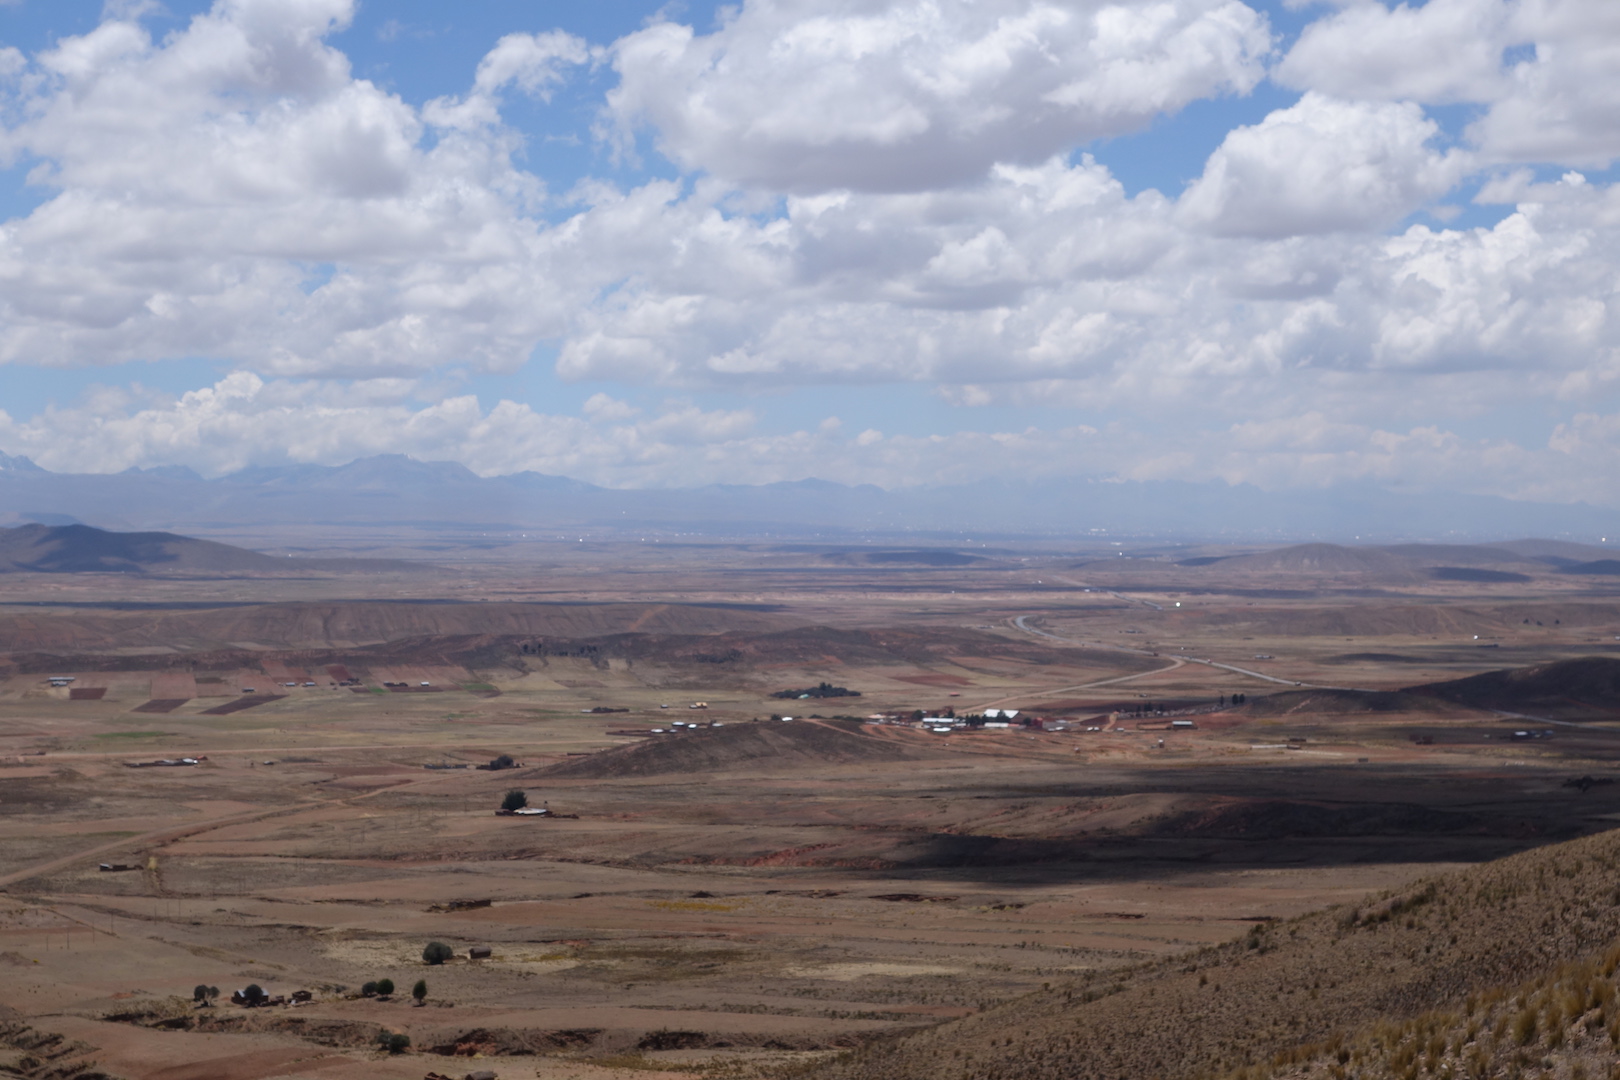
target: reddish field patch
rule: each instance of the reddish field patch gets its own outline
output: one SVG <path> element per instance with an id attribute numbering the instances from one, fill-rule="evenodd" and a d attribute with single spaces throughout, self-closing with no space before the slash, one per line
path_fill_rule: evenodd
<path id="1" fill-rule="evenodd" d="M 253 695 L 244 696 L 204 711 L 202 715 L 225 715 L 257 706 L 269 702 L 283 700 L 286 695 Z"/>
<path id="2" fill-rule="evenodd" d="M 69 695 L 71 700 L 102 700 L 107 692 L 107 687 L 78 687 L 70 689 Z"/>
<path id="3" fill-rule="evenodd" d="M 143 713 L 170 713 L 190 699 L 180 698 L 182 699 L 154 699 L 134 708 L 132 712 Z"/>

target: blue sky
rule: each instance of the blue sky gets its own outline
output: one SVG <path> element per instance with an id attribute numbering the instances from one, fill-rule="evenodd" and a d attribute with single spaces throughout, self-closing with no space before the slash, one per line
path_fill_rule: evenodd
<path id="1" fill-rule="evenodd" d="M 629 487 L 821 477 L 896 486 L 1044 475 L 1255 483 L 1274 490 L 1368 483 L 1614 505 L 1620 437 L 1620 331 L 1611 312 L 1615 75 L 1602 60 L 1620 25 L 1601 3 L 1432 0 L 1423 5 L 1242 3 L 1237 0 L 986 0 L 980 4 L 811 0 L 706 4 L 251 0 L 158 4 L 23 1 L 0 7 L 5 76 L 0 196 L 0 448 L 66 471 L 184 463 L 207 474 L 288 461 L 338 462 L 380 451 L 462 461 L 483 474 L 533 469 Z"/>

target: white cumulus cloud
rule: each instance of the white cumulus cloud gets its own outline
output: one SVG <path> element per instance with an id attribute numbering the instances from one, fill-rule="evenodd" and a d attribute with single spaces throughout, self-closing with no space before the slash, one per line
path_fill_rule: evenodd
<path id="1" fill-rule="evenodd" d="M 1338 12 L 1309 24 L 1276 70 L 1275 77 L 1289 86 L 1320 91 L 1347 99 L 1412 101 L 1427 104 L 1477 104 L 1485 109 L 1468 131 L 1482 157 L 1501 162 L 1525 161 L 1603 167 L 1620 157 L 1620 122 L 1612 105 L 1620 91 L 1620 7 L 1605 0 L 1431 0 L 1423 5 L 1352 0 Z"/>
<path id="2" fill-rule="evenodd" d="M 612 60 L 621 80 L 607 100 L 621 125 L 651 125 L 663 152 L 687 169 L 705 171 L 739 183 L 802 193 L 843 188 L 888 191 L 931 189 L 977 178 L 995 163 L 1032 163 L 1095 138 L 1133 131 L 1200 98 L 1248 91 L 1260 80 L 1272 40 L 1265 18 L 1237 0 L 907 0 L 887 4 L 855 0 L 749 0 L 710 35 L 673 22 L 658 22 L 615 43 Z"/>
<path id="3" fill-rule="evenodd" d="M 510 161 L 514 143 L 503 131 L 445 131 L 429 146 L 417 110 L 350 72 L 348 59 L 323 39 L 350 19 L 354 0 L 224 0 L 160 43 L 137 22 L 111 18 L 86 35 L 67 38 L 9 75 L 9 106 L 17 121 L 0 133 L 0 150 L 13 160 L 37 160 L 32 181 L 54 193 L 35 212 L 0 225 L 0 361 L 75 364 L 198 354 L 233 360 L 269 373 L 407 374 L 449 362 L 506 370 L 523 363 L 542 335 L 561 332 L 567 299 L 548 286 L 537 224 L 524 210 L 543 196 L 543 186 Z M 500 44 L 493 83 L 523 82 L 534 69 L 536 48 Z M 552 41 L 553 51 L 566 60 L 570 43 Z"/>
<path id="4" fill-rule="evenodd" d="M 1221 234 L 1276 237 L 1345 230 L 1364 231 L 1390 225 L 1452 188 L 1467 170 L 1466 157 L 1455 151 L 1443 154 L 1429 145 L 1440 130 L 1415 104 L 1349 102 L 1331 99 L 1313 92 L 1291 107 L 1273 112 L 1257 125 L 1233 129 L 1209 159 L 1203 175 L 1182 197 L 1182 209 L 1190 221 Z"/>

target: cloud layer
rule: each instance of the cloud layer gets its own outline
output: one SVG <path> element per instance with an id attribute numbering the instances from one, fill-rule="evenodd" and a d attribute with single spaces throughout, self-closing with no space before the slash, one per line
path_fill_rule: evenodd
<path id="1" fill-rule="evenodd" d="M 747 0 L 708 33 L 662 18 L 612 43 L 557 32 L 512 33 L 495 41 L 458 95 L 414 103 L 357 75 L 330 38 L 355 17 L 354 0 L 224 0 L 159 40 L 136 17 L 116 17 L 35 55 L 0 51 L 0 153 L 47 196 L 35 211 L 0 224 L 0 363 L 86 367 L 174 357 L 211 357 L 239 373 L 171 401 L 112 395 L 0 424 L 0 447 L 57 467 L 106 469 L 177 461 L 211 472 L 269 460 L 338 460 L 384 450 L 460 460 L 485 473 L 535 468 L 618 484 L 819 476 L 900 484 L 1034 470 L 1245 479 L 1281 486 L 1382 478 L 1620 503 L 1612 471 L 1568 468 L 1571 459 L 1612 460 L 1620 347 L 1613 288 L 1620 266 L 1620 194 L 1598 172 L 1620 156 L 1620 14 L 1597 0 L 1432 0 L 1419 7 L 1355 0 L 1319 10 L 1293 43 L 1277 38 L 1264 12 L 1235 0 Z M 755 407 L 682 405 L 631 412 L 636 387 L 695 396 L 897 382 L 925 384 L 959 406 L 1038 404 L 1083 410 L 1089 422 L 932 441 L 822 427 L 769 435 Z M 1129 193 L 1106 164 L 1114 143 L 1196 103 L 1238 100 L 1267 78 L 1299 95 L 1263 117 L 1232 124 L 1193 182 Z M 596 135 L 627 162 L 654 153 L 673 165 L 551 189 L 543 154 L 504 118 L 517 95 L 539 104 L 589 69 L 611 83 L 597 104 Z M 627 391 L 571 418 L 462 396 L 352 400 L 465 372 L 518 370 L 541 352 L 564 378 L 623 384 Z M 1540 427 L 1497 440 L 1454 435 L 1470 418 L 1531 401 L 1543 403 Z M 1491 226 L 1447 228 L 1469 197 L 1503 209 Z"/>

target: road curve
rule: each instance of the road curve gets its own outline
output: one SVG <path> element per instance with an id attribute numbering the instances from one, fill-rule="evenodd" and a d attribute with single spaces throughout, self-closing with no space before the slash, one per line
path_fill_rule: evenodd
<path id="1" fill-rule="evenodd" d="M 1186 660 L 1172 657 L 1167 665 L 1142 672 L 1070 686 L 1035 692 L 1027 692 L 1010 695 L 972 707 L 980 711 L 1014 700 L 1024 701 L 1041 699 L 1075 691 L 1122 683 L 1176 669 L 1184 665 Z"/>
<path id="2" fill-rule="evenodd" d="M 396 784 L 355 795 L 336 799 L 312 799 L 267 809 L 253 810 L 165 828 L 107 843 L 39 863 L 19 871 L 0 877 L 0 891 L 18 882 L 66 868 L 78 862 L 129 848 L 165 844 L 215 829 L 254 821 L 322 806 L 349 804 L 389 791 L 396 791 L 401 785 Z M 423 783 L 433 777 L 425 777 L 404 782 L 408 784 Z"/>
<path id="3" fill-rule="evenodd" d="M 1361 690 L 1362 688 L 1325 685 L 1287 679 L 1204 658 L 1190 657 L 1179 657 L 1180 662 L 1200 664 L 1233 672 L 1271 683 L 1296 688 L 1335 690 Z M 1157 656 L 1153 651 L 1099 642 L 1086 642 L 1053 634 L 1027 624 L 1028 615 L 1020 615 L 1011 620 L 1012 625 L 1022 631 L 1067 644 L 1090 648 L 1100 648 L 1146 656 Z"/>
<path id="4" fill-rule="evenodd" d="M 40 863 L 0 878 L 0 890 L 20 881 L 66 868 L 81 861 L 132 847 L 171 842 L 195 834 L 230 825 L 245 823 L 276 815 L 294 812 L 323 804 L 324 800 L 314 800 L 265 810 L 254 810 L 162 829 L 100 845 Z"/>

